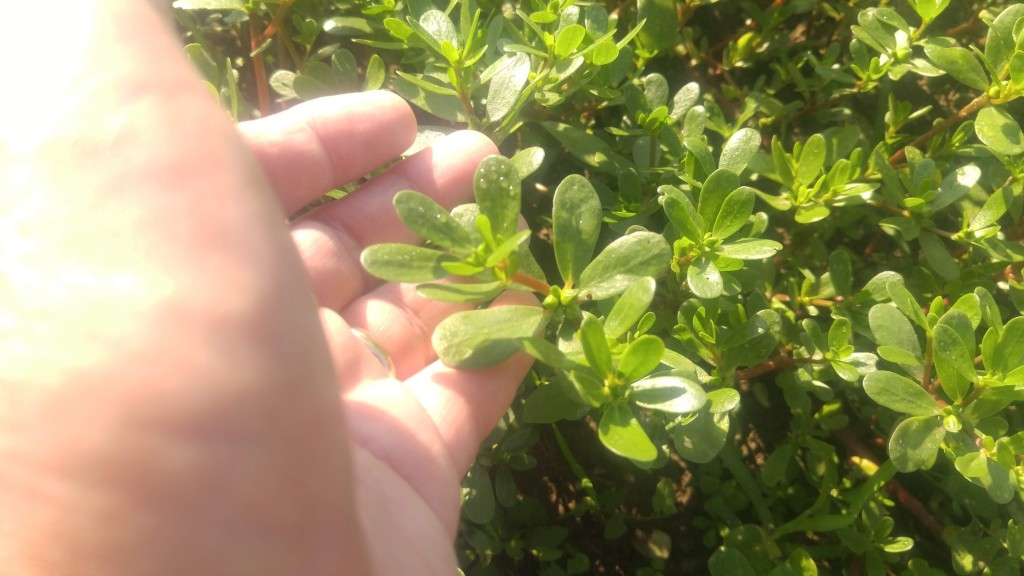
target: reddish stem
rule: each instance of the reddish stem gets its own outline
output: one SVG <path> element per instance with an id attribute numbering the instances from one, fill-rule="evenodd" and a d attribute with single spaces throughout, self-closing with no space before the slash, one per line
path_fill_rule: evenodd
<path id="1" fill-rule="evenodd" d="M 899 150 L 888 159 L 888 162 L 892 167 L 905 158 L 907 148 L 919 146 L 941 132 L 961 122 L 982 108 L 988 105 L 991 100 L 987 94 L 983 94 L 976 98 L 955 114 L 930 130 L 925 134 Z"/>

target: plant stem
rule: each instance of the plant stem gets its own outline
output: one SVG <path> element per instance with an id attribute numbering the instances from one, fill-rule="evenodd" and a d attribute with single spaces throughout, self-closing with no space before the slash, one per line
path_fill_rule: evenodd
<path id="1" fill-rule="evenodd" d="M 735 371 L 735 380 L 747 380 L 777 370 L 786 369 L 797 365 L 808 364 L 823 364 L 827 361 L 823 359 L 803 358 L 793 358 L 785 353 L 783 353 L 778 356 L 767 360 L 755 366 L 745 369 Z"/>
<path id="2" fill-rule="evenodd" d="M 730 472 L 750 501 L 752 505 L 760 523 L 766 528 L 770 530 L 774 528 L 774 520 L 762 492 L 753 477 L 749 468 L 745 465 L 740 457 L 739 449 L 736 445 L 727 443 L 720 453 L 723 464 Z"/>
<path id="3" fill-rule="evenodd" d="M 551 289 L 549 284 L 518 271 L 512 274 L 511 279 L 514 282 L 531 289 L 539 293 L 546 295 L 550 293 Z"/>
<path id="4" fill-rule="evenodd" d="M 580 482 L 581 486 L 588 496 L 593 500 L 595 509 L 598 515 L 603 517 L 600 507 L 598 496 L 591 480 L 586 472 L 573 455 L 567 443 L 558 428 L 556 424 L 551 424 L 559 448 L 568 465 Z"/>
<path id="5" fill-rule="evenodd" d="M 250 15 L 250 20 L 249 24 L 253 66 L 255 87 L 257 92 L 258 106 L 261 116 L 265 117 L 271 114 L 271 106 L 268 88 L 268 83 L 264 60 L 262 54 L 258 50 L 264 39 L 256 30 L 256 23 L 254 16 Z"/>
<path id="6" fill-rule="evenodd" d="M 982 108 L 990 104 L 991 100 L 987 94 L 983 94 L 969 103 L 952 116 L 930 130 L 926 133 L 909 144 L 903 147 L 887 159 L 890 166 L 894 166 L 906 157 L 906 148 L 919 146 L 941 132 L 961 122 Z"/>

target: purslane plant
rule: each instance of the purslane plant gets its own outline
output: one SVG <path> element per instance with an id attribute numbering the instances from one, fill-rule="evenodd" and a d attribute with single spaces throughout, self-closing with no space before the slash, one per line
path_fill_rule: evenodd
<path id="1" fill-rule="evenodd" d="M 394 208 L 425 244 L 372 246 L 363 257 L 368 269 L 386 279 L 417 283 L 424 296 L 479 304 L 441 324 L 433 339 L 444 362 L 478 368 L 523 349 L 539 360 L 505 419 L 486 442 L 464 485 L 465 512 L 458 548 L 466 573 L 590 574 L 600 568 L 631 573 L 794 574 L 1017 574 L 1024 559 L 1022 433 L 1024 266 L 1024 136 L 1020 124 L 1024 71 L 1024 4 L 912 0 L 905 3 L 641 1 L 613 6 L 569 1 L 504 3 L 458 0 L 448 3 L 178 0 L 179 18 L 197 41 L 186 50 L 237 118 L 276 106 L 262 90 L 272 88 L 281 104 L 322 94 L 386 86 L 405 94 L 420 110 L 422 144 L 447 131 L 469 126 L 489 133 L 511 158 L 488 158 L 476 177 L 476 203 L 448 212 L 414 191 L 396 195 Z M 536 307 L 487 308 L 505 290 L 532 290 L 542 303 Z M 241 55 L 210 40 L 224 27 L 240 29 Z M 201 8 L 217 8 L 221 19 L 201 19 Z"/>

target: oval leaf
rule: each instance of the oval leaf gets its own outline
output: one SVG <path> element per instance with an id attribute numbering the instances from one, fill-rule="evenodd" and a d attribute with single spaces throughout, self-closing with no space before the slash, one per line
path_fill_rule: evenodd
<path id="1" fill-rule="evenodd" d="M 658 451 L 627 404 L 621 401 L 616 401 L 606 405 L 598 427 L 599 437 L 603 444 L 615 454 L 640 462 L 653 462 L 657 457 Z"/>
<path id="2" fill-rule="evenodd" d="M 719 168 L 728 169 L 738 174 L 742 172 L 748 163 L 760 147 L 761 137 L 757 130 L 750 128 L 743 128 L 732 135 L 723 147 L 719 163 Z"/>
<path id="3" fill-rule="evenodd" d="M 652 335 L 644 335 L 629 343 L 618 362 L 616 371 L 620 381 L 628 383 L 634 382 L 645 376 L 660 364 L 661 358 L 665 348 L 664 344 L 660 338 Z"/>
<path id="4" fill-rule="evenodd" d="M 442 321 L 435 330 L 432 339 L 433 346 L 439 357 L 446 365 L 456 368 L 477 369 L 492 366 L 512 356 L 520 348 L 516 340 L 536 336 L 548 320 L 543 309 L 535 306 L 500 306 L 493 308 L 458 312 Z"/>
<path id="5" fill-rule="evenodd" d="M 485 215 L 490 221 L 493 233 L 500 238 L 508 238 L 516 232 L 519 216 L 521 201 L 520 180 L 515 166 L 506 158 L 496 155 L 486 157 L 479 165 L 474 176 L 474 195 L 481 214 Z"/>
<path id="6" fill-rule="evenodd" d="M 371 274 L 383 280 L 391 282 L 422 282 L 439 279 L 448 276 L 448 272 L 441 265 L 445 263 L 458 262 L 456 258 L 433 249 L 405 244 L 393 243 L 385 243 L 370 246 L 363 251 L 360 257 L 363 267 Z"/>
<path id="7" fill-rule="evenodd" d="M 519 99 L 530 74 L 530 59 L 528 55 L 521 53 L 515 53 L 505 56 L 510 61 L 504 66 L 491 78 L 487 94 L 486 111 L 489 120 L 494 121 L 499 120 L 509 113 Z"/>
<path id="8" fill-rule="evenodd" d="M 649 409 L 678 414 L 687 414 L 698 410 L 704 406 L 707 401 L 707 397 L 702 387 L 697 383 L 675 376 L 660 376 L 637 381 L 632 385 L 628 397 L 637 405 Z"/>
<path id="9" fill-rule="evenodd" d="M 941 419 L 934 416 L 913 416 L 900 423 L 894 430 L 889 442 L 889 453 L 896 470 L 906 473 L 921 469 L 928 469 L 934 464 L 938 450 L 946 434 Z"/>
<path id="10" fill-rule="evenodd" d="M 865 376 L 863 384 L 864 390 L 870 398 L 880 405 L 897 412 L 917 416 L 938 414 L 939 410 L 935 399 L 917 383 L 909 379 L 891 372 L 883 371 L 876 371 Z"/>
<path id="11" fill-rule="evenodd" d="M 554 193 L 552 211 L 552 231 L 556 263 L 566 285 L 574 282 L 590 261 L 599 237 L 603 217 L 601 202 L 595 190 L 587 179 L 579 175 L 570 175 L 561 182 Z"/>
<path id="12" fill-rule="evenodd" d="M 662 236 L 651 232 L 641 231 L 617 239 L 607 246 L 587 267 L 579 276 L 580 297 L 584 299 L 601 300 L 621 293 L 640 277 L 658 277 L 667 270 L 672 256 L 671 248 Z"/>
<path id="13" fill-rule="evenodd" d="M 621 295 L 606 318 L 604 324 L 604 331 L 607 337 L 614 340 L 626 333 L 647 311 L 653 299 L 656 288 L 656 281 L 650 277 L 641 277 L 632 283 Z"/>
<path id="14" fill-rule="evenodd" d="M 747 238 L 730 243 L 721 245 L 715 248 L 715 253 L 726 257 L 744 260 L 759 260 L 773 256 L 777 252 L 782 249 L 782 245 L 776 241 L 764 239 L 757 239 Z"/>
<path id="15" fill-rule="evenodd" d="M 959 46 L 942 46 L 925 43 L 925 54 L 932 63 L 958 81 L 972 88 L 983 91 L 988 88 L 989 82 L 982 66 L 972 51 Z"/>
<path id="16" fill-rule="evenodd" d="M 715 222 L 722 207 L 727 197 L 740 186 L 739 179 L 736 173 L 727 169 L 719 169 L 712 173 L 707 179 L 701 189 L 698 201 L 697 211 L 704 223 L 709 224 Z"/>
<path id="17" fill-rule="evenodd" d="M 605 378 L 612 376 L 612 361 L 609 346 L 599 320 L 595 316 L 587 314 L 581 324 L 578 334 L 588 363 L 598 374 Z"/>
<path id="18" fill-rule="evenodd" d="M 1024 153 L 1024 133 L 1016 120 L 1000 107 L 987 107 L 979 111 L 974 125 L 977 136 L 982 142 L 995 152 L 1005 155 L 1016 155 Z"/>
<path id="19" fill-rule="evenodd" d="M 570 56 L 580 45 L 586 35 L 586 29 L 582 26 L 578 24 L 573 24 L 564 28 L 558 33 L 555 44 L 555 56 L 559 59 L 564 59 Z"/>
<path id="20" fill-rule="evenodd" d="M 404 190 L 395 195 L 393 202 L 397 213 L 401 220 L 414 232 L 422 238 L 440 246 L 454 250 L 465 250 L 470 251 L 474 248 L 473 243 L 468 233 L 446 210 L 433 200 L 425 195 L 411 190 Z"/>
<path id="21" fill-rule="evenodd" d="M 724 282 L 720 272 L 708 256 L 702 256 L 691 262 L 687 269 L 687 285 L 694 294 L 700 298 L 709 299 L 716 298 L 722 294 L 724 287 Z"/>
<path id="22" fill-rule="evenodd" d="M 726 239 L 740 230 L 750 217 L 754 209 L 755 195 L 753 189 L 745 186 L 741 186 L 728 195 L 724 202 L 714 223 L 712 237 L 722 240 Z"/>

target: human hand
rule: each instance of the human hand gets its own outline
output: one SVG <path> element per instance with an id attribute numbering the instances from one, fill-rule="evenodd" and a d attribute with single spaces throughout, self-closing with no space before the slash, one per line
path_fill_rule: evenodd
<path id="1" fill-rule="evenodd" d="M 406 148 L 414 135 L 414 118 L 402 100 L 385 92 L 322 100 L 240 127 L 242 139 L 200 86 L 156 5 L 129 0 L 79 2 L 58 26 L 84 47 L 67 77 L 38 77 L 41 97 L 8 106 L 0 165 L 0 247 L 0 373 L 3 379 L 0 433 L 0 562 L 13 573 L 180 574 L 369 574 L 452 574 L 456 568 L 451 543 L 458 520 L 458 484 L 481 441 L 506 408 L 530 361 L 520 356 L 490 370 L 456 371 L 434 362 L 428 339 L 435 324 L 459 307 L 420 299 L 408 286 L 378 285 L 358 267 L 359 249 L 370 242 L 413 240 L 390 208 L 390 195 L 401 188 L 415 188 L 450 206 L 468 199 L 473 168 L 494 146 L 479 134 L 461 132 L 394 166 L 347 197 L 287 228 L 283 217 L 327 190 L 368 173 Z M 348 328 L 367 332 L 394 360 L 394 378 Z"/>

